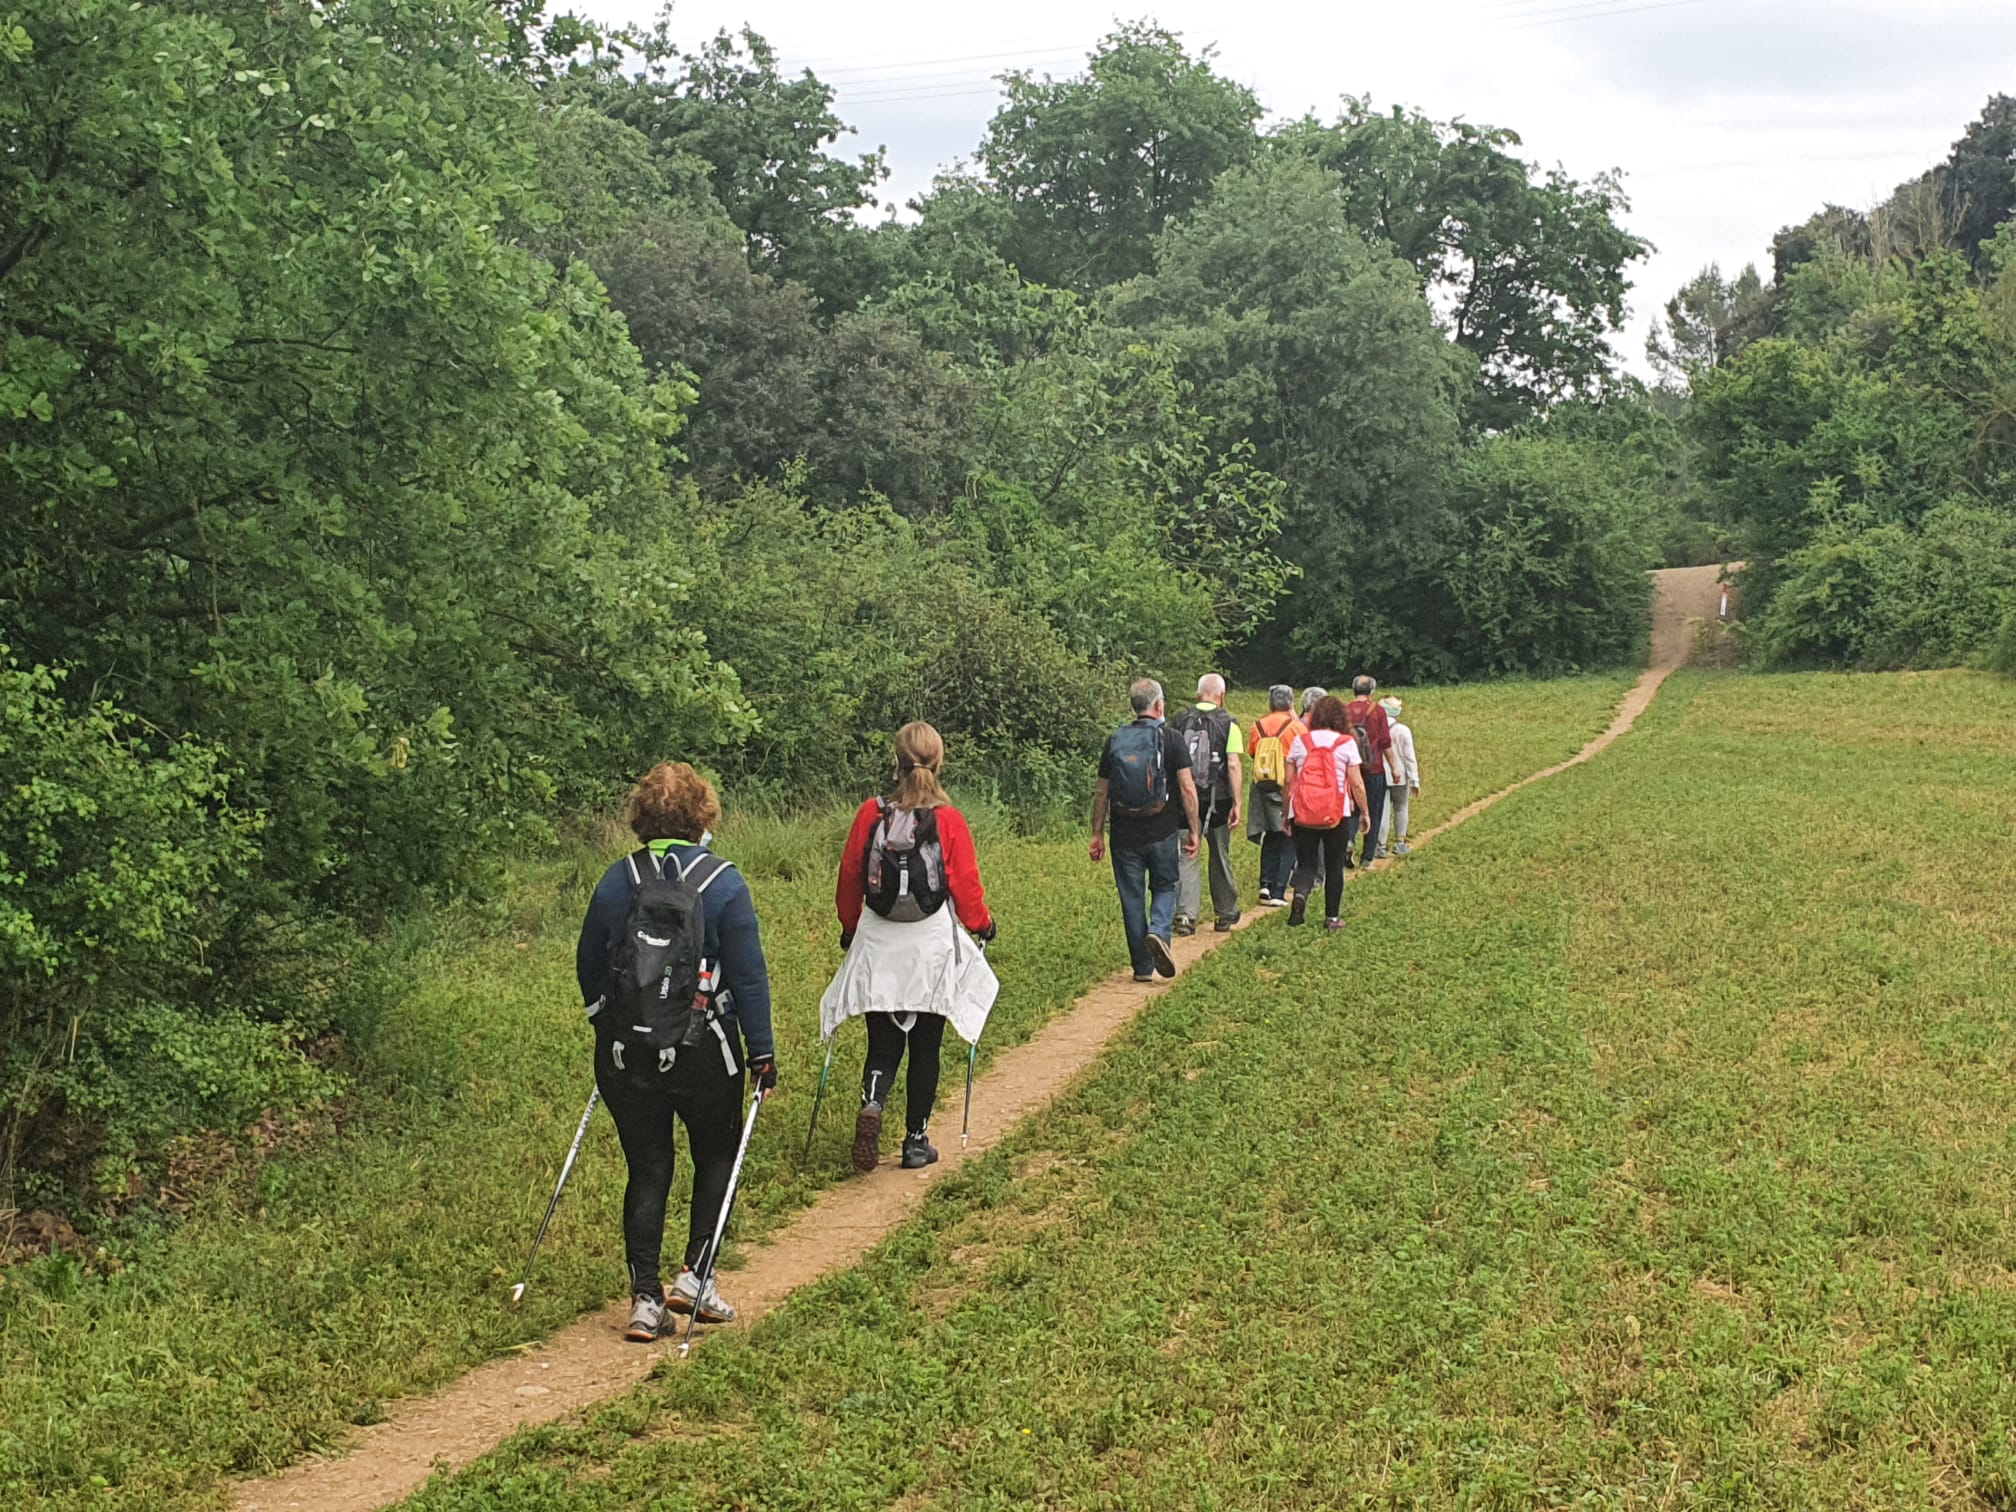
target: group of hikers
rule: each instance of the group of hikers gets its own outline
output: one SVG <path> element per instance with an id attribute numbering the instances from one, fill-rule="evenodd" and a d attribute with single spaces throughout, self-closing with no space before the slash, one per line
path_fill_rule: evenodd
<path id="1" fill-rule="evenodd" d="M 711 850 L 721 805 L 711 783 L 687 763 L 660 763 L 634 786 L 625 815 L 639 848 L 610 866 L 593 893 L 577 949 L 577 978 L 593 1029 L 595 1088 L 612 1115 L 627 1166 L 622 1229 L 633 1304 L 625 1338 L 656 1340 L 678 1315 L 714 1325 L 736 1317 L 715 1283 L 714 1268 L 750 1119 L 777 1079 L 770 984 L 751 890 L 734 865 Z M 1420 786 L 1413 741 L 1397 698 L 1376 701 L 1372 678 L 1356 678 L 1350 702 L 1316 689 L 1270 688 L 1268 712 L 1245 733 L 1225 707 L 1225 682 L 1214 674 L 1199 680 L 1196 706 L 1169 720 L 1160 684 L 1144 678 L 1128 690 L 1134 717 L 1108 739 L 1097 770 L 1091 859 L 1112 859 L 1135 981 L 1175 975 L 1171 938 L 1197 930 L 1207 871 L 1215 928 L 1229 931 L 1242 917 L 1230 842 L 1243 814 L 1249 839 L 1260 844 L 1260 902 L 1303 924 L 1313 890 L 1323 888 L 1326 927 L 1338 929 L 1345 871 L 1385 855 L 1407 855 L 1408 801 Z M 823 1038 L 860 1016 L 868 1034 L 850 1159 L 863 1174 L 880 1164 L 884 1117 L 907 1051 L 901 1166 L 918 1170 L 940 1159 L 929 1135 L 946 1024 L 975 1045 L 999 988 L 983 949 L 996 938 L 971 829 L 942 786 L 945 744 L 932 725 L 915 721 L 896 732 L 893 789 L 860 805 L 840 857 L 835 898 L 843 961 L 820 1005 Z M 674 1125 L 683 1123 L 694 1168 L 686 1248 L 668 1287 L 660 1267 L 674 1163 Z"/>

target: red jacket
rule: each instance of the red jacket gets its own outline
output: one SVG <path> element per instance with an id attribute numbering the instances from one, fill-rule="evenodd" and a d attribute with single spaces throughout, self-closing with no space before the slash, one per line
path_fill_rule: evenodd
<path id="1" fill-rule="evenodd" d="M 946 804 L 934 810 L 943 854 L 947 889 L 961 925 L 973 933 L 983 932 L 992 922 L 979 872 L 976 849 L 967 823 L 958 809 Z M 850 934 L 857 929 L 864 906 L 866 850 L 880 815 L 880 800 L 871 797 L 858 810 L 840 861 L 836 891 L 836 911 L 843 931 Z"/>
<path id="2" fill-rule="evenodd" d="M 1368 777 L 1375 774 L 1383 777 L 1385 770 L 1385 758 L 1392 745 L 1389 717 L 1381 704 L 1369 698 L 1352 699 L 1346 706 L 1347 726 L 1364 725 L 1374 750 L 1360 752 L 1360 759 Z"/>

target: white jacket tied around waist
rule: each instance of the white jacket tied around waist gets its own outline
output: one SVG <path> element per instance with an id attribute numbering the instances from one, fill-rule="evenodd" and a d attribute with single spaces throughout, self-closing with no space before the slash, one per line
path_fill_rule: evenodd
<path id="1" fill-rule="evenodd" d="M 864 909 L 850 949 L 820 1003 L 822 1040 L 829 1039 L 844 1022 L 869 1012 L 940 1015 L 969 1044 L 977 1044 L 999 992 L 999 983 L 978 943 L 960 925 L 949 903 L 928 918 L 913 922 L 892 922 Z"/>

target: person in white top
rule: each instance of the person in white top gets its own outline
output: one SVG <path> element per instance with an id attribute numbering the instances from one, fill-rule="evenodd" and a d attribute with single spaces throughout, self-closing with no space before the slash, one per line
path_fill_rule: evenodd
<path id="1" fill-rule="evenodd" d="M 1410 798 L 1420 792 L 1420 776 L 1414 738 L 1410 727 L 1401 721 L 1402 699 L 1389 696 L 1381 702 L 1388 716 L 1392 743 L 1386 758 L 1388 793 L 1377 854 L 1383 858 L 1389 854 L 1401 856 L 1409 854 L 1411 847 L 1407 844 Z"/>
<path id="2" fill-rule="evenodd" d="M 1319 863 L 1323 864 L 1326 929 L 1342 929 L 1341 904 L 1345 878 L 1344 853 L 1357 827 L 1356 816 L 1368 810 L 1357 743 L 1345 732 L 1347 716 L 1343 700 L 1327 695 L 1318 699 L 1309 712 L 1307 732 L 1298 734 L 1288 750 L 1290 821 L 1297 851 L 1297 866 L 1292 879 L 1294 897 L 1288 921 L 1291 926 L 1303 924 Z"/>

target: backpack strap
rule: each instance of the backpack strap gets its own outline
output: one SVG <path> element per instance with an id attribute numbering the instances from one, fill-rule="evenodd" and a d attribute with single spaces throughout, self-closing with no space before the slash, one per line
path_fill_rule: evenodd
<path id="1" fill-rule="evenodd" d="M 645 859 L 654 877 L 662 879 L 663 867 L 656 853 L 648 845 L 641 847 L 626 858 L 633 888 L 642 886 L 643 875 L 638 863 L 639 856 Z"/>
<path id="2" fill-rule="evenodd" d="M 696 856 L 685 868 L 677 868 L 681 882 L 689 880 L 702 863 L 702 859 L 713 859 L 717 864 L 700 883 L 696 889 L 696 895 L 703 895 L 709 886 L 724 873 L 733 868 L 733 863 L 723 858 L 711 855 L 706 857 Z"/>

